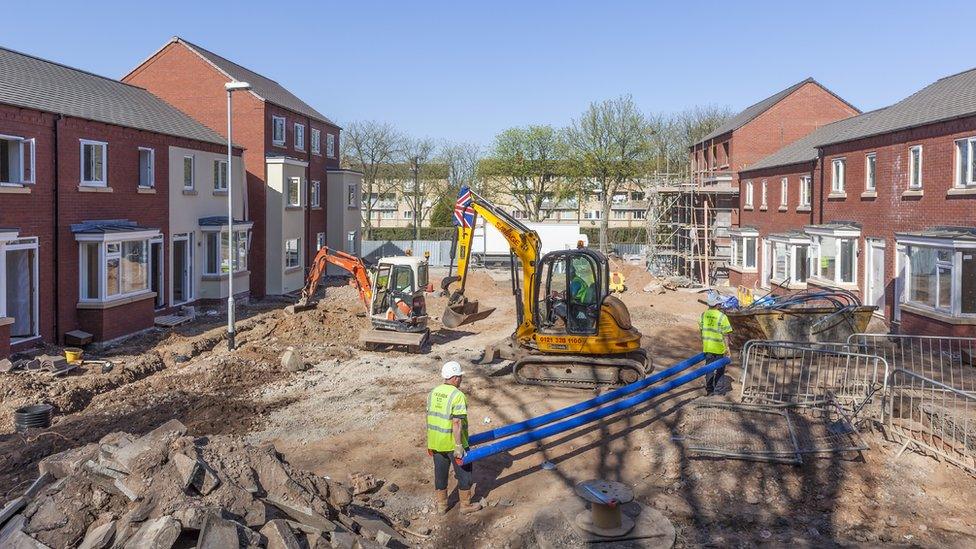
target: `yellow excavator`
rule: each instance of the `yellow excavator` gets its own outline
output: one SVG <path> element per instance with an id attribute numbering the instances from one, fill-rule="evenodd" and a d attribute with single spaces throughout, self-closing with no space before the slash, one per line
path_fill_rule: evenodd
<path id="1" fill-rule="evenodd" d="M 517 327 L 510 337 L 486 348 L 483 362 L 490 362 L 499 357 L 513 361 L 513 374 L 518 383 L 589 388 L 627 384 L 643 378 L 651 368 L 649 356 L 641 344 L 641 333 L 633 325 L 626 304 L 609 292 L 610 276 L 608 258 L 603 253 L 585 248 L 551 251 L 540 258 L 540 240 L 538 234 L 506 212 L 466 187 L 462 187 L 454 212 L 457 231 L 455 244 L 456 272 L 443 279 L 441 286 L 450 297 L 441 322 L 450 329 L 486 318 L 495 309 L 481 309 L 478 301 L 466 299 L 465 289 L 477 216 L 498 229 L 510 245 L 512 257 L 512 290 L 516 299 Z"/>

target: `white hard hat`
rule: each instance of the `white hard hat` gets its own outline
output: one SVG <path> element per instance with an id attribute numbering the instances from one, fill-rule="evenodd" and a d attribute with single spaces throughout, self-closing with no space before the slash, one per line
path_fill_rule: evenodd
<path id="1" fill-rule="evenodd" d="M 461 366 L 458 362 L 454 361 L 449 361 L 442 366 L 441 374 L 443 379 L 449 379 L 456 376 L 462 376 L 463 372 Z"/>

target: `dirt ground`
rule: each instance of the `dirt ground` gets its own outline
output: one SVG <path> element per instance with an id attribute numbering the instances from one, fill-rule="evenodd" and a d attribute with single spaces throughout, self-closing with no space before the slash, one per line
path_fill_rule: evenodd
<path id="1" fill-rule="evenodd" d="M 592 397 L 595 391 L 516 385 L 502 364 L 476 365 L 485 345 L 509 335 L 516 321 L 507 270 L 474 272 L 467 294 L 497 311 L 484 321 L 455 330 L 441 329 L 438 319 L 445 298 L 428 296 L 433 346 L 428 354 L 365 352 L 355 346 L 359 331 L 368 325 L 355 291 L 349 287 L 329 288 L 318 309 L 290 317 L 281 312 L 284 302 L 267 300 L 243 308 L 238 350 L 229 353 L 223 340 L 222 316 L 208 316 L 173 330 L 149 332 L 97 353 L 116 362 L 111 372 L 80 371 L 63 378 L 21 373 L 0 376 L 0 502 L 15 496 L 37 476 L 37 461 L 48 454 L 96 440 L 115 429 L 140 434 L 173 417 L 185 422 L 191 435 L 236 434 L 255 442 L 271 441 L 293 466 L 341 480 L 360 470 L 383 480 L 386 486 L 364 502 L 416 528 L 431 527 L 431 537 L 413 539 L 419 546 L 528 547 L 543 545 L 535 519 L 548 504 L 572 496 L 575 483 L 594 478 L 616 480 L 632 486 L 639 504 L 659 509 L 677 528 L 677 546 L 750 546 L 759 545 L 842 546 L 880 543 L 936 547 L 976 547 L 976 480 L 957 468 L 908 451 L 895 460 L 899 448 L 874 430 L 863 434 L 871 450 L 806 460 L 802 466 L 695 457 L 675 437 L 685 429 L 696 403 L 705 398 L 698 381 L 609 419 L 475 464 L 477 493 L 490 507 L 468 518 L 453 509 L 446 518 L 433 515 L 431 465 L 424 448 L 424 405 L 427 392 L 439 382 L 439 365 L 452 358 L 464 365 L 472 433 L 515 422 Z M 637 267 L 622 265 L 629 289 L 623 296 L 659 370 L 697 352 L 696 321 L 702 309 L 697 294 L 681 291 L 651 294 L 640 291 L 651 278 Z M 41 401 L 55 404 L 59 412 L 50 430 L 23 435 L 12 432 L 12 409 Z M 280 354 L 292 345 L 310 366 L 306 371 L 290 372 L 280 366 Z M 740 370 L 733 364 L 727 375 L 736 381 Z"/>

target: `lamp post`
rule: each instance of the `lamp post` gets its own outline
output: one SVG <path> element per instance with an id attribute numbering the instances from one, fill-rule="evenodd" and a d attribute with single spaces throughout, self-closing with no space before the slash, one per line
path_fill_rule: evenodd
<path id="1" fill-rule="evenodd" d="M 227 206 L 228 248 L 229 267 L 228 276 L 227 329 L 228 347 L 231 351 L 236 348 L 235 341 L 235 310 L 234 287 L 234 256 L 236 249 L 233 213 L 232 156 L 232 92 L 251 90 L 251 85 L 245 82 L 229 82 L 224 85 L 227 92 Z"/>

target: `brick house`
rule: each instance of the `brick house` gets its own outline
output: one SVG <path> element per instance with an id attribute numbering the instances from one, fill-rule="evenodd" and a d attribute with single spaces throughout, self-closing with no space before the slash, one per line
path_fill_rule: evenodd
<path id="1" fill-rule="evenodd" d="M 731 264 L 732 246 L 730 231 L 741 224 L 740 211 L 743 196 L 740 173 L 763 158 L 800 139 L 822 126 L 861 113 L 857 109 L 812 78 L 807 78 L 744 109 L 691 146 L 689 150 L 694 194 L 683 188 L 674 190 L 683 206 L 679 210 L 684 230 L 676 238 L 688 240 L 691 244 L 679 246 L 693 251 L 685 257 L 690 273 L 706 270 L 699 265 L 703 257 L 709 258 L 712 267 L 727 267 Z M 736 273 L 729 271 L 730 280 Z"/>
<path id="2" fill-rule="evenodd" d="M 812 236 L 810 285 L 829 287 L 832 283 L 855 289 L 866 303 L 878 305 L 893 329 L 904 333 L 976 336 L 976 135 L 976 68 L 938 81 L 818 144 L 821 165 L 814 177 L 821 189 L 817 219 L 806 229 Z M 833 230 L 843 220 L 846 229 Z"/>
<path id="3" fill-rule="evenodd" d="M 59 344 L 65 333 L 80 329 L 93 335 L 96 340 L 106 340 L 151 327 L 156 310 L 169 306 L 164 294 L 167 263 L 163 248 L 168 234 L 170 180 L 176 177 L 165 160 L 172 147 L 216 154 L 226 150 L 222 137 L 143 89 L 0 47 L 0 205 L 0 325 L 0 357 L 43 341 Z"/>
<path id="4" fill-rule="evenodd" d="M 235 94 L 233 105 L 234 141 L 246 148 L 247 194 L 247 217 L 253 221 L 255 238 L 250 257 L 251 294 L 256 296 L 284 294 L 303 287 L 305 269 L 319 247 L 327 242 L 327 188 L 331 179 L 344 188 L 356 180 L 339 171 L 339 127 L 333 122 L 276 82 L 178 37 L 174 37 L 124 77 L 123 81 L 145 88 L 225 136 L 227 123 L 225 83 L 243 81 L 252 85 L 251 92 Z M 339 215 L 359 215 L 357 210 L 341 207 L 334 211 Z M 358 251 L 358 232 L 352 236 Z"/>

